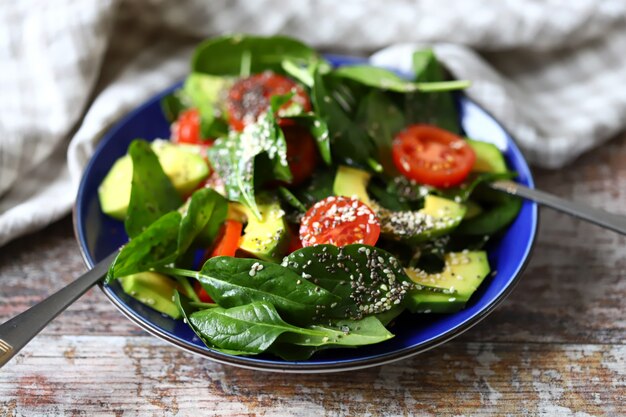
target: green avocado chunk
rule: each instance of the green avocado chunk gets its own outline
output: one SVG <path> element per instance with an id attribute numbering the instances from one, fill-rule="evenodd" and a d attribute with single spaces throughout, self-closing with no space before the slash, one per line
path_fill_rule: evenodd
<path id="1" fill-rule="evenodd" d="M 471 146 L 475 153 L 476 157 L 472 171 L 476 172 L 499 173 L 505 173 L 508 171 L 506 163 L 502 154 L 496 146 L 490 143 L 469 139 L 467 139 L 467 143 Z"/>
<path id="2" fill-rule="evenodd" d="M 159 140 L 152 143 L 152 148 L 157 156 L 165 174 L 169 177 L 178 193 L 182 195 L 191 193 L 209 174 L 209 166 L 195 147 L 174 144 L 168 141 Z M 116 161 L 98 189 L 98 193 L 101 207 L 104 213 L 119 220 L 124 220 L 129 205 L 133 170 L 132 161 L 129 155 L 125 155 Z"/>
<path id="3" fill-rule="evenodd" d="M 333 185 L 333 193 L 338 196 L 352 197 L 356 196 L 359 200 L 370 207 L 372 207 L 372 204 L 370 200 L 366 189 L 372 174 L 357 168 L 342 165 L 338 167 Z"/>
<path id="4" fill-rule="evenodd" d="M 375 210 L 381 224 L 381 233 L 390 238 L 413 244 L 430 240 L 448 233 L 459 225 L 465 215 L 466 209 L 465 205 L 456 202 L 448 199 L 432 195 L 427 195 L 424 200 L 424 207 L 416 211 L 392 211 L 379 207 Z"/>
<path id="5" fill-rule="evenodd" d="M 239 248 L 262 260 L 277 262 L 281 260 L 288 244 L 288 228 L 284 219 L 284 213 L 278 200 L 266 194 L 260 194 L 256 199 L 258 208 L 261 214 L 261 219 L 258 219 L 250 209 L 242 205 L 237 206 L 247 216 L 247 224 Z"/>
<path id="6" fill-rule="evenodd" d="M 467 252 L 455 252 L 447 253 L 444 258 L 445 264 L 443 271 L 439 273 L 430 274 L 414 268 L 406 268 L 405 271 L 411 280 L 418 285 L 416 289 L 410 291 L 407 295 L 407 308 L 413 312 L 429 310 L 433 312 L 451 312 L 460 310 L 465 304 L 487 276 L 490 270 L 486 252 L 482 251 L 469 251 Z"/>
<path id="7" fill-rule="evenodd" d="M 413 290 L 409 292 L 405 298 L 406 307 L 413 313 L 451 313 L 459 311 L 465 307 L 466 301 L 456 297 L 456 295 L 446 294 L 438 292 L 434 292 L 426 289 L 420 290 Z"/>
<path id="8" fill-rule="evenodd" d="M 185 292 L 176 281 L 165 275 L 154 272 L 142 272 L 135 274 L 126 276 L 120 278 L 120 282 L 125 293 L 154 309 L 171 317 L 177 319 L 181 317 L 181 313 L 173 300 L 175 291 Z"/>

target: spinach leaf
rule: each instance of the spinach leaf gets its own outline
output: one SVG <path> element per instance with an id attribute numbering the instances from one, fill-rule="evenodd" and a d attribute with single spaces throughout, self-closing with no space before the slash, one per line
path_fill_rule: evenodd
<path id="1" fill-rule="evenodd" d="M 421 92 L 413 92 L 404 95 L 405 109 L 407 124 L 418 123 L 428 123 L 433 124 L 456 133 L 460 133 L 460 128 L 458 115 L 453 96 L 449 91 L 427 93 Z M 445 76 L 443 68 L 437 59 L 432 49 L 424 49 L 414 53 L 413 58 L 413 65 L 416 76 L 416 82 L 441 82 L 445 81 Z"/>
<path id="2" fill-rule="evenodd" d="M 299 324 L 309 324 L 325 316 L 331 305 L 340 301 L 338 296 L 332 294 L 320 287 L 302 278 L 296 273 L 278 264 L 252 259 L 225 257 L 216 257 L 208 260 L 199 273 L 192 272 L 186 276 L 197 278 L 213 300 L 223 307 L 234 307 L 258 301 L 265 301 L 273 304 L 284 317 L 291 322 Z"/>
<path id="3" fill-rule="evenodd" d="M 330 137 L 330 144 L 334 154 L 340 161 L 350 165 L 357 165 L 363 168 L 367 168 L 370 157 L 375 154 L 375 147 L 372 140 L 364 129 L 355 123 L 338 101 L 338 98 L 345 98 L 348 94 L 340 90 L 332 90 L 327 83 L 330 79 L 317 70 L 314 75 L 314 86 L 312 90 L 312 98 L 315 109 L 320 118 L 326 121 Z"/>
<path id="4" fill-rule="evenodd" d="M 359 105 L 357 113 L 357 121 L 365 130 L 373 140 L 376 146 L 378 154 L 378 158 L 387 174 L 394 176 L 398 174 L 391 155 L 392 143 L 394 136 L 404 128 L 406 124 L 403 113 L 393 102 L 387 95 L 380 91 L 373 90 L 363 99 Z"/>
<path id="5" fill-rule="evenodd" d="M 412 284 L 401 265 L 395 257 L 381 249 L 371 246 L 359 244 L 354 244 L 339 248 L 333 245 L 319 245 L 303 248 L 294 252 L 284 259 L 283 264 L 293 271 L 337 296 L 340 300 L 337 304 L 332 306 L 331 314 L 338 317 L 357 319 L 369 314 L 376 314 L 389 310 L 400 303 L 406 291 Z"/>
<path id="6" fill-rule="evenodd" d="M 190 199 L 184 215 L 180 224 L 177 249 L 179 256 L 189 249 L 197 238 L 199 246 L 207 246 L 213 242 L 221 226 L 225 221 L 228 209 L 228 201 L 222 196 L 214 190 L 208 188 L 204 188 L 195 192 Z"/>
<path id="7" fill-rule="evenodd" d="M 299 64 L 304 64 L 323 61 L 317 52 L 308 46 L 292 38 L 281 36 L 264 37 L 239 34 L 234 34 L 211 39 L 204 42 L 197 47 L 192 58 L 192 70 L 196 72 L 217 75 L 224 75 L 237 76 L 242 74 L 259 73 L 269 69 L 275 72 L 284 73 L 282 62 L 287 59 Z"/>
<path id="8" fill-rule="evenodd" d="M 287 333 L 280 336 L 268 351 L 286 360 L 292 361 L 309 359 L 313 354 L 321 350 L 338 347 L 345 348 L 377 343 L 387 340 L 394 336 L 384 326 L 384 322 L 377 316 L 370 316 L 360 320 L 352 320 L 336 321 L 326 325 L 316 325 L 310 327 L 326 333 L 311 337 L 310 335 Z M 389 322 L 403 311 L 403 307 L 397 307 L 378 315 Z"/>
<path id="9" fill-rule="evenodd" d="M 394 337 L 374 316 L 357 321 L 347 320 L 335 322 L 331 325 L 312 325 L 306 328 L 294 326 L 284 321 L 271 303 L 259 301 L 226 309 L 218 307 L 194 312 L 185 317 L 192 328 L 208 346 L 233 354 L 257 354 L 267 351 L 275 342 L 280 345 L 296 345 L 302 347 L 315 347 L 307 350 L 306 356 L 310 356 L 316 349 L 331 347 L 352 347 L 378 343 Z M 185 306 L 178 295 L 178 302 L 182 311 L 189 310 L 189 303 Z M 302 356 L 302 349 L 295 348 L 299 351 L 298 356 Z"/>
<path id="10" fill-rule="evenodd" d="M 164 172 L 157 157 L 151 148 L 149 143 L 143 140 L 137 139 L 130 143 L 129 152 L 133 165 L 131 195 L 125 225 L 128 236 L 132 239 L 141 233 L 146 227 L 154 222 L 166 213 L 177 209 L 183 203 L 170 180 Z"/>
<path id="11" fill-rule="evenodd" d="M 117 278 L 132 274 L 149 270 L 175 261 L 177 255 L 179 226 L 181 219 L 181 214 L 175 211 L 166 214 L 162 217 L 147 227 L 142 233 L 138 235 L 123 247 L 111 266 L 107 275 L 106 282 L 108 283 Z"/>
<path id="12" fill-rule="evenodd" d="M 417 92 L 430 92 L 449 91 L 467 88 L 471 84 L 465 80 L 443 81 L 438 80 L 419 82 L 414 82 L 408 81 L 389 70 L 383 68 L 366 65 L 351 65 L 341 67 L 333 71 L 334 76 L 350 79 L 358 82 L 370 87 L 402 93 Z"/>
<path id="13" fill-rule="evenodd" d="M 268 349 L 281 334 L 290 331 L 300 331 L 298 327 L 286 323 L 280 316 L 272 304 L 265 302 L 253 302 L 253 303 L 234 307 L 226 309 L 222 308 L 216 308 L 199 311 L 191 314 L 189 322 L 202 336 L 202 340 L 207 340 L 212 345 L 230 352 L 237 351 L 246 354 L 256 354 L 261 353 Z"/>
<path id="14" fill-rule="evenodd" d="M 260 219 L 261 216 L 256 203 L 254 185 L 255 157 L 265 153 L 272 166 L 273 179 L 289 182 L 292 178 L 287 161 L 285 140 L 282 132 L 277 126 L 272 112 L 268 111 L 259 117 L 256 123 L 249 125 L 240 133 L 233 132 L 229 137 L 218 139 L 208 151 L 208 157 L 214 169 L 224 181 L 227 194 L 229 200 L 239 202 L 245 205 Z"/>
<path id="15" fill-rule="evenodd" d="M 314 324 L 308 327 L 307 330 L 314 330 L 307 332 L 291 332 L 283 334 L 278 341 L 284 343 L 288 343 L 303 346 L 319 347 L 326 346 L 340 347 L 341 346 L 359 346 L 378 343 L 394 337 L 375 316 L 370 316 L 359 320 L 338 320 L 326 325 L 320 324 Z"/>
<path id="16" fill-rule="evenodd" d="M 213 345 L 194 324 L 190 319 L 191 314 L 199 310 L 194 307 L 192 302 L 182 295 L 177 291 L 175 291 L 173 301 L 177 306 L 183 317 L 183 321 L 189 325 L 194 332 L 206 346 L 212 349 L 218 350 L 224 353 L 235 355 L 244 355 L 249 352 L 242 350 L 235 350 L 221 349 Z"/>
<path id="17" fill-rule="evenodd" d="M 304 214 L 307 210 L 306 208 L 290 190 L 282 186 L 277 189 L 280 196 L 286 203 L 300 212 Z"/>

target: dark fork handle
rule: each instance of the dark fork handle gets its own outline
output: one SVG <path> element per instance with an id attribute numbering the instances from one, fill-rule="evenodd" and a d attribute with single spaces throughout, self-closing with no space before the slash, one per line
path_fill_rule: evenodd
<path id="1" fill-rule="evenodd" d="M 0 368 L 4 365 L 32 339 L 53 319 L 80 297 L 106 274 L 109 267 L 117 255 L 116 251 L 90 270 L 57 292 L 1 325 L 0 326 Z"/>
<path id="2" fill-rule="evenodd" d="M 541 204 L 582 219 L 624 235 L 626 235 L 626 216 L 614 214 L 601 209 L 591 207 L 577 202 L 569 201 L 553 195 L 534 189 L 529 188 L 511 181 L 502 180 L 500 181 L 495 181 L 489 184 L 491 188 L 528 199 L 533 200 Z"/>

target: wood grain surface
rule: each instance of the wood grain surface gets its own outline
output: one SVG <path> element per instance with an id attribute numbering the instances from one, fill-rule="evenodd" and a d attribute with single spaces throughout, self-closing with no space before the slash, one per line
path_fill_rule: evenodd
<path id="1" fill-rule="evenodd" d="M 373 369 L 326 375 L 299 375 L 264 373 L 221 365 L 181 351 L 149 335 L 125 319 L 97 289 L 91 291 L 58 318 L 0 372 L 0 416 L 96 415 L 267 416 L 420 416 L 460 415 L 625 416 L 626 408 L 626 238 L 553 211 L 542 209 L 540 235 L 531 261 L 518 287 L 493 314 L 463 335 L 445 345 L 411 359 Z M 20 239 L 0 249 L 0 318 L 3 322 L 66 283 L 85 270 L 73 236 L 71 222 L 68 217 L 40 232 Z M 579 160 L 563 171 L 536 171 L 537 187 L 626 215 L 626 134 Z"/>

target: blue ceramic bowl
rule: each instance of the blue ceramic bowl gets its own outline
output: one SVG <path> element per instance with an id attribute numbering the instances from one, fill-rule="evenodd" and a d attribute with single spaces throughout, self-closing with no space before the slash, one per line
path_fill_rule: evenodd
<path id="1" fill-rule="evenodd" d="M 395 337 L 381 344 L 354 349 L 337 349 L 320 352 L 308 361 L 293 362 L 285 361 L 272 356 L 240 357 L 220 353 L 207 348 L 184 322 L 171 319 L 126 295 L 118 284 L 100 286 L 104 293 L 123 314 L 148 332 L 185 350 L 223 363 L 260 370 L 291 372 L 330 372 L 356 369 L 380 365 L 415 355 L 447 341 L 463 332 L 486 316 L 511 292 L 527 261 L 533 244 L 537 228 L 538 215 L 536 203 L 525 201 L 519 215 L 501 239 L 488 247 L 490 265 L 498 274 L 487 279 L 473 296 L 465 309 L 457 313 L 443 315 L 403 315 L 397 320 L 393 330 Z M 114 162 L 125 153 L 130 142 L 135 138 L 169 138 L 169 126 L 160 109 L 160 99 L 175 89 L 177 85 L 154 97 L 133 111 L 111 129 L 102 139 L 84 173 L 78 192 L 74 213 L 75 232 L 86 264 L 91 267 L 128 241 L 122 223 L 104 215 L 100 209 L 97 193 L 98 187 Z M 495 144 L 504 154 L 510 167 L 519 173 L 518 182 L 533 187 L 531 172 L 520 151 L 509 134 L 486 112 L 465 96 L 459 95 L 457 99 L 462 126 L 467 136 Z M 360 61 L 350 57 L 332 56 L 330 60 L 336 65 L 352 64 Z"/>

